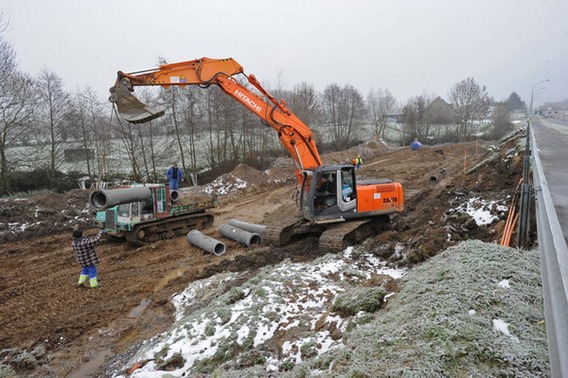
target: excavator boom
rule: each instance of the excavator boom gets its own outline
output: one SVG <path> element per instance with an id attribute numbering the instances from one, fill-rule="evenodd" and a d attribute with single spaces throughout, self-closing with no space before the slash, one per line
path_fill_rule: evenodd
<path id="1" fill-rule="evenodd" d="M 131 123 L 144 123 L 164 115 L 162 110 L 144 104 L 133 95 L 134 86 L 162 86 L 167 88 L 172 85 L 181 86 L 194 84 L 203 85 L 208 85 L 215 82 L 216 76 L 221 75 L 230 76 L 245 72 L 241 65 L 232 59 L 217 59 L 201 58 L 203 59 L 162 65 L 157 68 L 130 73 L 118 72 L 117 79 L 114 86 L 110 88 L 111 95 L 109 100 L 116 104 L 118 113 L 127 121 Z"/>
<path id="2" fill-rule="evenodd" d="M 302 181 L 301 170 L 314 169 L 322 165 L 321 159 L 314 140 L 312 131 L 295 115 L 288 108 L 283 100 L 276 100 L 260 83 L 253 75 L 245 76 L 243 67 L 231 58 L 219 59 L 202 58 L 196 60 L 162 65 L 157 68 L 130 73 L 119 72 L 114 86 L 110 89 L 111 95 L 109 100 L 116 104 L 117 111 L 125 120 L 131 123 L 143 123 L 161 116 L 164 112 L 141 102 L 131 93 L 135 86 L 154 86 L 158 85 L 163 87 L 192 85 L 207 86 L 214 84 L 219 86 L 223 91 L 260 118 L 268 126 L 276 130 L 280 141 L 296 162 L 296 174 L 300 184 Z M 238 74 L 243 74 L 250 84 L 258 90 L 258 94 L 241 84 L 233 77 Z"/>

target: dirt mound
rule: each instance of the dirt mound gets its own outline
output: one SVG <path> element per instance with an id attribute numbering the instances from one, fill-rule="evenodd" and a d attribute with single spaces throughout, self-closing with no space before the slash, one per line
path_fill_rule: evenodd
<path id="1" fill-rule="evenodd" d="M 322 157 L 324 164 L 352 164 L 352 159 L 359 155 L 360 155 L 364 162 L 373 161 L 386 153 L 397 149 L 388 146 L 378 136 L 359 145 L 346 150 L 323 154 Z"/>
<path id="2" fill-rule="evenodd" d="M 27 238 L 53 234 L 72 230 L 74 226 L 87 227 L 92 227 L 94 213 L 88 203 L 90 191 L 76 189 L 63 194 L 52 193 L 28 198 L 4 199 L 0 200 L 1 209 L 0 214 L 0 243 L 8 241 L 14 241 L 20 238 Z"/>
<path id="3" fill-rule="evenodd" d="M 269 169 L 263 172 L 253 168 L 245 164 L 240 164 L 232 171 L 219 177 L 213 182 L 204 188 L 204 192 L 209 194 L 226 195 L 238 191 L 245 193 L 258 193 L 262 190 L 269 190 L 272 188 L 295 183 L 296 179 L 295 172 L 296 168 L 293 159 L 289 158 L 278 158 Z M 392 150 L 381 139 L 372 139 L 360 145 L 343 151 L 324 154 L 321 156 L 323 163 L 327 165 L 336 164 L 350 164 L 353 157 L 360 155 L 366 159 L 372 160 Z"/>
<path id="4" fill-rule="evenodd" d="M 265 173 L 267 175 L 269 184 L 279 186 L 296 182 L 296 178 L 294 174 L 295 168 L 294 161 L 290 158 L 278 158 L 273 164 Z"/>
<path id="5" fill-rule="evenodd" d="M 232 171 L 222 175 L 206 186 L 202 191 L 208 194 L 223 195 L 227 195 L 237 191 L 248 192 L 256 190 L 259 187 L 266 186 L 267 182 L 267 178 L 264 173 L 245 164 L 240 164 Z"/>

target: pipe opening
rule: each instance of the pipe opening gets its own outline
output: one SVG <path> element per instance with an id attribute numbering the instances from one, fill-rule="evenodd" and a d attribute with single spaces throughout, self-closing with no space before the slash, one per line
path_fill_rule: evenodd
<path id="1" fill-rule="evenodd" d="M 174 202 L 178 200 L 180 196 L 179 192 L 176 190 L 172 190 L 170 193 L 170 198 L 172 202 Z"/>
<path id="2" fill-rule="evenodd" d="M 216 244 L 212 252 L 214 255 L 219 256 L 224 254 L 226 250 L 226 246 L 224 244 L 220 243 Z"/>
<path id="3" fill-rule="evenodd" d="M 106 207 L 107 203 L 107 197 L 103 192 L 97 191 L 99 192 L 93 192 L 91 197 L 90 202 L 93 207 L 97 209 L 103 209 Z"/>
<path id="4" fill-rule="evenodd" d="M 261 242 L 261 237 L 257 234 L 253 234 L 250 239 L 249 244 L 250 245 L 259 245 Z"/>

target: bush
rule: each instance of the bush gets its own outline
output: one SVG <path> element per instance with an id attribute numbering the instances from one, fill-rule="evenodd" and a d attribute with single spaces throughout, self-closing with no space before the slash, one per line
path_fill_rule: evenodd
<path id="1" fill-rule="evenodd" d="M 43 168 L 39 168 L 32 171 L 18 171 L 10 173 L 8 179 L 11 183 L 11 187 L 9 191 L 5 189 L 1 192 L 0 195 L 6 195 L 11 193 L 26 192 L 30 192 L 42 190 L 48 190 L 60 193 L 66 192 L 72 189 L 79 188 L 77 183 L 80 178 L 85 176 L 85 174 L 73 171 L 66 174 L 60 171 L 50 171 Z"/>

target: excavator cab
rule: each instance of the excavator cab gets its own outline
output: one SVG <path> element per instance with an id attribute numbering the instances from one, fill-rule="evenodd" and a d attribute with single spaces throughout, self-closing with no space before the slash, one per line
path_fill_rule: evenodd
<path id="1" fill-rule="evenodd" d="M 335 222 L 351 218 L 356 211 L 357 203 L 356 180 L 354 167 L 351 165 L 335 165 L 331 166 L 322 166 L 312 171 L 305 171 L 302 190 L 301 206 L 304 217 L 315 223 L 320 223 Z"/>
<path id="2" fill-rule="evenodd" d="M 373 217 L 381 215 L 387 215 L 404 211 L 404 198 L 402 185 L 387 179 L 357 180 L 354 165 L 343 165 L 321 166 L 313 170 L 304 170 L 300 205 L 304 218 L 314 223 L 322 223 L 339 222 L 351 219 Z"/>

